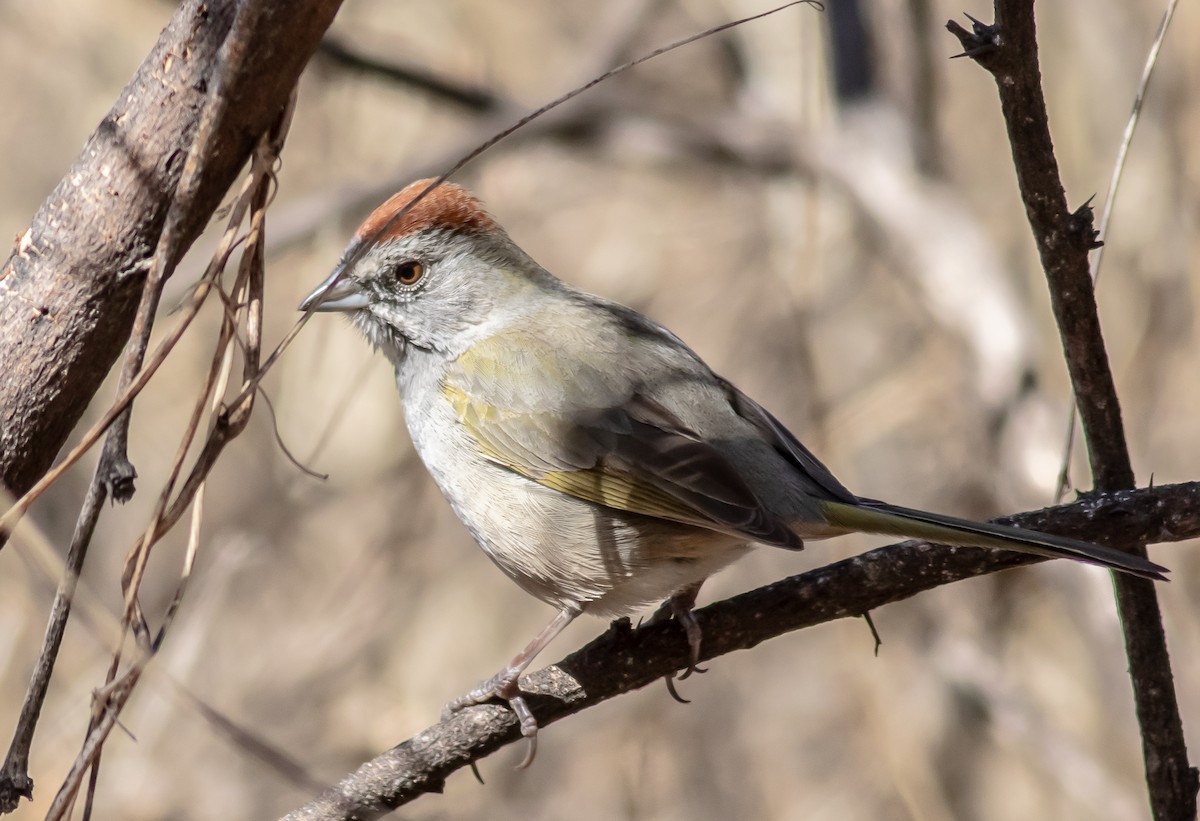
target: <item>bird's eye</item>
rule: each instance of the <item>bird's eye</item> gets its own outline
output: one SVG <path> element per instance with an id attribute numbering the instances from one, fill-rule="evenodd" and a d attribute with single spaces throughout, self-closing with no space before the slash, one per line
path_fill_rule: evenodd
<path id="1" fill-rule="evenodd" d="M 414 260 L 411 260 L 400 263 L 396 268 L 394 274 L 396 281 L 403 286 L 410 287 L 417 284 L 422 278 L 425 272 L 424 266 L 419 262 Z"/>

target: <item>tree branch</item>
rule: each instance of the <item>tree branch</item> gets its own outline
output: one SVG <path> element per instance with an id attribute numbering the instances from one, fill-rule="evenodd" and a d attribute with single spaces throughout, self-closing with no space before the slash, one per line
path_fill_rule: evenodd
<path id="1" fill-rule="evenodd" d="M 140 289 L 143 295 L 138 338 L 130 348 L 118 393 L 127 394 L 142 376 L 143 359 L 161 286 L 211 214 L 263 132 L 279 120 L 299 74 L 341 0 L 309 0 L 294 19 L 273 8 L 238 2 L 185 3 L 160 37 L 158 43 L 57 189 L 41 208 L 0 273 L 0 356 L 6 364 L 6 379 L 0 383 L 0 481 L 20 495 L 43 473 L 119 352 L 129 330 Z M 40 658 L 0 775 L 0 813 L 11 812 L 33 789 L 27 771 L 30 746 L 71 604 L 72 594 L 108 487 L 117 496 L 119 479 L 134 475 L 124 453 L 128 409 L 110 435 L 79 519 Z M 235 15 L 240 15 L 236 36 L 231 36 Z"/>
<path id="2" fill-rule="evenodd" d="M 115 360 L 129 334 L 140 291 L 166 219 L 218 65 L 218 55 L 239 6 L 235 0 L 189 0 L 180 7 L 152 51 L 57 187 L 39 210 L 0 271 L 0 361 L 5 363 L 6 377 L 0 384 L 0 482 L 18 498 L 45 472 Z M 273 123 L 340 4 L 340 0 L 302 0 L 276 7 L 253 34 L 240 71 L 223 87 L 229 103 L 214 130 L 214 155 L 179 222 L 177 255 L 183 253 L 202 229 L 262 134 Z"/>
<path id="3" fill-rule="evenodd" d="M 477 114 L 494 113 L 509 109 L 509 102 L 488 87 L 454 79 L 441 75 L 424 65 L 393 58 L 386 60 L 368 55 L 338 37 L 330 35 L 321 40 L 320 55 L 339 67 L 371 75 L 419 90 L 437 99 L 463 108 Z"/>
<path id="4" fill-rule="evenodd" d="M 951 20 L 946 26 L 964 46 L 964 53 L 992 73 L 996 82 L 1021 194 L 1040 255 L 1087 445 L 1096 489 L 1110 491 L 1133 488 L 1135 480 L 1122 423 L 1120 405 L 1105 348 L 1087 256 L 1097 246 L 1090 205 L 1085 204 L 1070 212 L 1053 149 L 1038 62 L 1033 0 L 995 0 L 995 25 L 974 21 L 971 33 Z M 1156 819 L 1194 818 L 1200 775 L 1189 764 L 1157 595 L 1151 582 L 1118 574 L 1115 583 L 1141 732 L 1150 803 Z M 1145 556 L 1143 542 L 1109 540 L 1112 544 Z"/>
<path id="5" fill-rule="evenodd" d="M 1029 555 L 969 548 L 947 548 L 911 541 L 877 550 L 757 589 L 696 611 L 703 632 L 702 659 L 706 660 L 751 647 L 782 634 L 839 618 L 856 616 L 938 586 L 1043 560 Z M 455 714 L 365 764 L 306 805 L 286 816 L 286 821 L 327 821 L 377 818 L 423 794 L 443 790 L 445 779 L 453 772 L 520 738 L 517 720 L 505 706 L 490 703 Z M 689 650 L 675 622 L 648 623 L 634 629 L 623 619 L 594 641 L 556 664 L 522 679 L 521 684 L 542 726 L 669 675 L 689 664 Z M 1144 542 L 1173 541 L 1200 535 L 1200 482 L 1146 489 L 1089 495 L 1072 504 L 1014 516 L 998 521 L 1088 539 L 1113 535 Z"/>
<path id="6" fill-rule="evenodd" d="M 80 511 L 67 555 L 64 571 L 55 594 L 41 652 L 33 671 L 10 744 L 0 771 L 0 814 L 15 812 L 21 798 L 32 800 L 34 783 L 29 774 L 29 754 L 69 617 L 76 588 L 87 552 L 107 491 L 98 467 Z"/>

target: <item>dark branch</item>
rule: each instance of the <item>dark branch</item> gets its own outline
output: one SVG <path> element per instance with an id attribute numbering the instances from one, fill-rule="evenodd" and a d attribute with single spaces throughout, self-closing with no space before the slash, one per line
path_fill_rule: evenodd
<path id="1" fill-rule="evenodd" d="M 703 632 L 702 661 L 755 646 L 772 637 L 835 619 L 858 616 L 879 607 L 949 583 L 1042 560 L 1024 554 L 932 546 L 922 542 L 904 542 L 790 578 L 696 611 Z M 326 821 L 376 818 L 428 792 L 440 792 L 449 774 L 520 738 L 517 720 L 507 708 L 497 704 L 471 708 L 435 725 L 366 764 L 303 807 L 286 816 L 287 821 Z M 537 719 L 544 726 L 613 697 L 643 687 L 688 665 L 690 657 L 686 642 L 674 622 L 648 623 L 634 630 L 626 620 L 615 623 L 605 634 L 560 662 L 521 680 Z M 1200 535 L 1200 482 L 1148 489 L 1092 495 L 1071 504 L 1008 518 L 1000 521 L 1087 539 L 1105 539 L 1113 535 L 1145 542 L 1172 541 Z"/>
<path id="2" fill-rule="evenodd" d="M 1043 266 L 1084 433 L 1096 489 L 1111 491 L 1134 488 L 1135 480 L 1124 432 L 1120 407 L 1102 335 L 1088 259 L 1096 239 L 1087 205 L 1070 212 L 1052 145 L 1038 62 L 1033 0 L 995 0 L 996 23 L 990 27 L 974 19 L 971 33 L 952 21 L 946 26 L 963 44 L 964 52 L 995 76 L 1021 194 Z M 1189 764 L 1159 605 L 1153 584 L 1129 577 L 1118 577 L 1116 587 L 1142 739 L 1150 802 L 1156 819 L 1195 818 L 1199 775 Z M 1109 543 L 1144 555 L 1144 543 L 1132 540 Z"/>
<path id="3" fill-rule="evenodd" d="M 64 574 L 56 592 L 42 648 L 28 687 L 15 730 L 0 773 L 0 815 L 14 812 L 21 798 L 32 800 L 34 783 L 28 772 L 30 750 L 71 610 L 74 594 L 92 536 L 106 496 L 106 487 L 100 475 L 102 469 L 99 465 L 81 509 L 67 555 Z"/>
<path id="4" fill-rule="evenodd" d="M 988 32 L 983 38 L 995 46 L 974 59 L 994 75 L 1008 132 L 1019 187 L 1049 285 L 1050 294 L 1089 449 L 1097 488 L 1105 490 L 1126 489 L 1134 485 L 1116 392 L 1103 341 L 1088 261 L 1093 237 L 1084 238 L 1067 203 L 1051 139 L 1038 62 L 1032 0 L 1001 0 L 996 7 L 997 24 L 989 27 L 975 21 L 974 29 Z M 946 25 L 963 40 L 962 29 L 952 21 Z M 963 45 L 969 51 L 977 35 L 971 34 Z"/>
<path id="5" fill-rule="evenodd" d="M 139 290 L 145 288 L 139 335 L 127 358 L 122 393 L 140 369 L 162 282 L 212 213 L 261 134 L 280 117 L 298 75 L 339 6 L 338 0 L 308 0 L 293 16 L 269 12 L 249 18 L 247 3 L 187 2 L 164 31 L 154 49 L 59 186 L 42 207 L 0 273 L 0 361 L 5 361 L 5 379 L 0 384 L 0 482 L 19 495 L 44 471 L 116 357 L 129 330 Z M 107 489 L 116 497 L 132 492 L 133 469 L 126 456 L 127 413 L 107 442 L 77 525 L 40 657 L 0 777 L 0 813 L 12 811 L 33 789 L 27 770 L 29 749 L 71 605 L 71 597 Z M 228 38 L 237 13 L 242 21 L 238 38 Z"/>
<path id="6" fill-rule="evenodd" d="M 319 54 L 338 66 L 374 76 L 424 92 L 442 101 L 456 105 L 476 113 L 495 113 L 508 108 L 508 102 L 489 88 L 471 84 L 440 75 L 421 65 L 377 58 L 360 52 L 333 36 L 328 36 L 321 42 Z"/>
<path id="7" fill-rule="evenodd" d="M 158 242 L 220 58 L 219 53 L 239 4 L 233 0 L 190 0 L 179 8 L 155 47 L 50 197 L 45 201 L 0 271 L 0 357 L 6 376 L 0 383 L 0 482 L 19 498 L 45 472 L 120 352 L 129 332 L 149 261 Z M 240 72 L 222 90 L 228 101 L 226 115 L 216 127 L 213 157 L 185 214 L 180 214 L 178 254 L 182 254 L 205 225 L 261 135 L 275 119 L 340 4 L 340 0 L 302 0 L 268 16 L 254 36 Z"/>

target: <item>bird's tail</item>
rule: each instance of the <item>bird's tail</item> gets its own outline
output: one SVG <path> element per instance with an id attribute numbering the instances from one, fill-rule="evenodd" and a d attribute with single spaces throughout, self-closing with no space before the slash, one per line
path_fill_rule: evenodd
<path id="1" fill-rule="evenodd" d="M 1067 558 L 1086 563 L 1102 566 L 1152 580 L 1164 580 L 1167 569 L 1144 558 L 1109 547 L 1019 528 L 989 523 L 979 523 L 864 499 L 858 504 L 834 501 L 822 501 L 822 511 L 830 525 L 847 530 L 926 540 L 944 544 L 1013 550 L 1053 558 Z"/>

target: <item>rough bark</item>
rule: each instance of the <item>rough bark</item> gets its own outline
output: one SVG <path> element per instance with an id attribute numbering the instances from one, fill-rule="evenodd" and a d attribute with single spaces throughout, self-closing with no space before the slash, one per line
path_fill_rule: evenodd
<path id="1" fill-rule="evenodd" d="M 1104 341 L 1087 254 L 1099 245 L 1088 202 L 1070 212 L 1051 138 L 1047 109 L 1041 87 L 1033 0 L 995 0 L 995 23 L 991 26 L 975 19 L 970 33 L 952 20 L 947 25 L 963 46 L 965 53 L 994 76 L 1007 129 L 1019 188 L 1043 267 L 1084 434 L 1096 490 L 1105 491 L 1127 490 L 1136 484 L 1124 431 L 1120 406 Z M 1143 755 L 1153 817 L 1163 821 L 1195 818 L 1200 774 L 1189 762 L 1163 624 L 1154 584 L 1144 580 L 1118 575 L 1114 582 L 1143 744 Z M 1145 556 L 1144 542 L 1107 538 L 1106 543 Z"/>
<path id="2" fill-rule="evenodd" d="M 0 277 L 0 483 L 18 497 L 45 472 L 116 359 L 129 334 L 142 283 L 157 243 L 238 5 L 236 0 L 190 0 L 182 4 L 137 72 L 69 170 L 15 242 Z M 209 168 L 183 221 L 180 255 L 200 233 L 262 134 L 275 119 L 340 5 L 340 0 L 296 0 L 265 14 L 238 75 L 225 81 L 221 89 L 229 98 Z"/>
<path id="3" fill-rule="evenodd" d="M 771 638 L 838 618 L 857 616 L 932 588 L 1013 567 L 1045 561 L 1026 554 L 965 548 L 940 548 L 912 541 L 879 549 L 754 590 L 695 611 L 703 632 L 702 661 L 755 646 Z M 449 774 L 521 738 L 515 714 L 501 704 L 486 704 L 458 712 L 376 757 L 285 817 L 285 821 L 366 821 L 376 819 L 426 793 L 442 791 Z M 611 698 L 650 684 L 689 665 L 688 645 L 675 621 L 651 622 L 634 629 L 623 619 L 594 641 L 556 664 L 522 678 L 521 687 L 542 727 Z M 1200 482 L 1086 496 L 1075 503 L 1006 518 L 1001 522 L 1087 539 L 1115 536 L 1140 542 L 1174 541 L 1200 535 Z"/>

